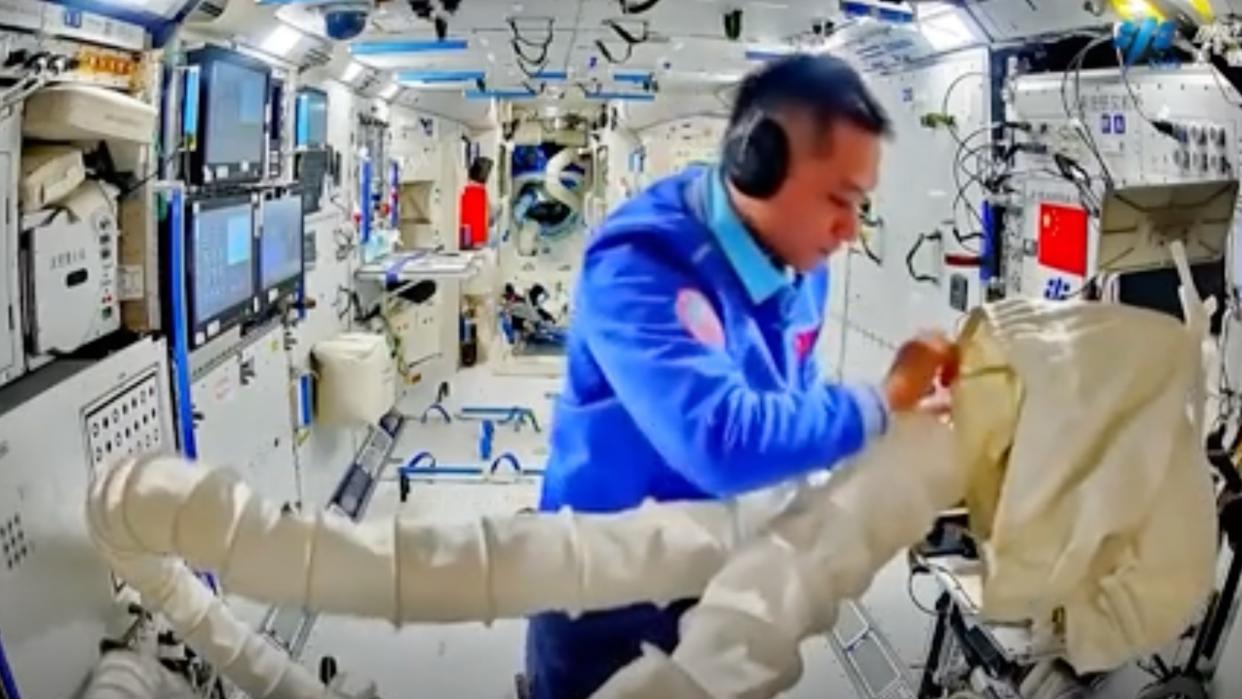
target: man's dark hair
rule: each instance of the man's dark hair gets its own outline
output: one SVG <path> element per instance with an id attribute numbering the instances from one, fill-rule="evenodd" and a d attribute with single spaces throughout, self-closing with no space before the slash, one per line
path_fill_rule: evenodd
<path id="1" fill-rule="evenodd" d="M 486 184 L 491 172 L 493 165 L 493 161 L 489 158 L 485 156 L 478 156 L 469 164 L 467 175 L 468 179 L 472 182 L 480 184 Z"/>
<path id="2" fill-rule="evenodd" d="M 745 77 L 736 94 L 729 124 L 730 131 L 758 115 L 770 116 L 781 112 L 806 110 L 824 127 L 837 120 L 845 120 L 860 128 L 878 135 L 890 135 L 891 123 L 886 113 L 854 69 L 842 59 L 827 54 L 795 54 L 774 60 Z"/>

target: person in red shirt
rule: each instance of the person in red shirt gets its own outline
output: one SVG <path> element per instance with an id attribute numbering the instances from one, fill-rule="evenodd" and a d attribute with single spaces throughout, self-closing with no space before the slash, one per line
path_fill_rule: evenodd
<path id="1" fill-rule="evenodd" d="M 476 157 L 467 170 L 468 180 L 462 190 L 459 200 L 459 229 L 461 249 L 477 249 L 485 246 L 488 240 L 489 222 L 489 213 L 486 183 L 493 165 L 492 160 L 486 157 Z"/>

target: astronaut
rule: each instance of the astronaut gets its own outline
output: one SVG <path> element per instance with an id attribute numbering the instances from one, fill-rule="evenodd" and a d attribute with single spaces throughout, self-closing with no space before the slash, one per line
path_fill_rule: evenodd
<path id="1" fill-rule="evenodd" d="M 852 68 L 830 55 L 799 55 L 770 63 L 745 79 L 734 104 L 719 167 L 693 167 L 660 181 L 622 206 L 606 220 L 587 245 L 570 324 L 567 377 L 557 407 L 540 508 L 606 512 L 632 508 L 649 498 L 661 501 L 726 497 L 833 466 L 885 431 L 891 412 L 929 409 L 926 397 L 953 377 L 956 350 L 942 334 L 924 334 L 902 345 L 885 380 L 878 385 L 832 385 L 824 381 L 814 356 L 829 285 L 825 259 L 857 236 L 860 203 L 876 184 L 882 137 L 891 130 L 888 118 Z M 646 605 L 581 615 L 544 614 L 531 619 L 527 642 L 527 670 L 534 698 L 585 698 L 650 643 L 668 652 L 676 645 L 679 616 L 694 603 L 688 600 L 662 608 Z"/>

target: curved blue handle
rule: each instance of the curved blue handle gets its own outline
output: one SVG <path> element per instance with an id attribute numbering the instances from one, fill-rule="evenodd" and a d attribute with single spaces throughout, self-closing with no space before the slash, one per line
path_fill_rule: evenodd
<path id="1" fill-rule="evenodd" d="M 425 468 L 435 469 L 436 465 L 436 460 L 433 454 L 429 451 L 423 451 L 414 455 L 400 471 L 403 475 L 419 468 L 422 461 L 427 461 L 431 462 Z"/>
<path id="2" fill-rule="evenodd" d="M 423 413 L 420 418 L 421 424 L 426 424 L 430 413 L 434 412 L 439 414 L 443 419 L 446 424 L 452 422 L 451 416 L 441 404 L 437 402 L 430 405 Z"/>
<path id="3" fill-rule="evenodd" d="M 519 461 L 515 455 L 509 452 L 505 452 L 492 461 L 488 471 L 489 475 L 494 475 L 502 462 L 508 462 L 513 470 L 514 474 L 519 476 L 523 474 L 523 470 Z"/>

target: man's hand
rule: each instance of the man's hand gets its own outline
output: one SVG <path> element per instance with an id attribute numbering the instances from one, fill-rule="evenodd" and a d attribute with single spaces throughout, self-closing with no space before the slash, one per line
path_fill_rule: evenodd
<path id="1" fill-rule="evenodd" d="M 941 394 L 941 400 L 926 400 L 935 395 L 937 386 L 948 386 L 955 380 L 958 367 L 958 355 L 956 347 L 944 333 L 930 332 L 921 334 L 903 344 L 899 349 L 884 384 L 885 396 L 891 411 L 898 412 L 925 410 L 937 412 L 936 407 L 948 408 Z"/>

